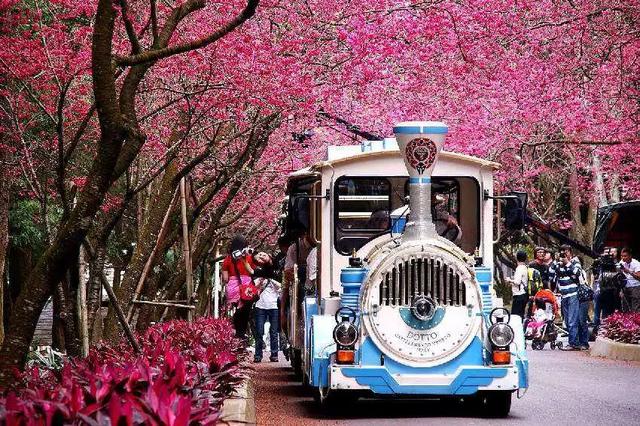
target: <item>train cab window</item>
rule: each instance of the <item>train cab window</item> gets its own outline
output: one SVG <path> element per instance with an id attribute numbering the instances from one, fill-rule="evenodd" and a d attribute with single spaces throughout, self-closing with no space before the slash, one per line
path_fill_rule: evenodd
<path id="1" fill-rule="evenodd" d="M 344 256 L 350 254 L 353 249 L 357 250 L 373 239 L 389 231 L 391 226 L 390 213 L 405 206 L 409 190 L 407 177 L 341 177 L 335 184 L 336 199 L 335 228 L 335 249 Z M 475 179 L 467 177 L 434 177 L 432 189 L 432 216 L 439 234 L 451 240 L 468 253 L 472 253 L 479 244 L 480 233 L 479 222 L 479 186 Z"/>
<path id="2" fill-rule="evenodd" d="M 390 227 L 390 221 L 389 214 L 391 210 L 391 184 L 387 178 L 373 177 L 343 177 L 337 180 L 335 188 L 336 196 L 336 215 L 335 219 L 336 235 L 336 249 L 343 254 L 349 254 L 353 249 L 357 250 L 373 238 L 387 231 Z"/>

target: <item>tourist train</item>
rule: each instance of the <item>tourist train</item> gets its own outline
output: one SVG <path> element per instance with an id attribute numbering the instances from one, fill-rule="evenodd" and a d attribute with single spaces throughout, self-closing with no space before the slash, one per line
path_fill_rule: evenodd
<path id="1" fill-rule="evenodd" d="M 507 416 L 513 394 L 522 394 L 528 386 L 528 366 L 521 320 L 503 308 L 492 287 L 494 223 L 493 175 L 500 164 L 485 160 L 442 150 L 449 129 L 443 122 L 403 122 L 394 127 L 395 138 L 365 142 L 356 146 L 329 146 L 326 160 L 290 174 L 288 181 L 282 233 L 299 238 L 303 231 L 317 247 L 317 280 L 314 288 L 305 288 L 304 277 L 296 275 L 290 286 L 286 330 L 292 349 L 292 363 L 305 384 L 314 388 L 316 399 L 324 406 L 360 396 L 397 396 L 454 397 L 475 402 L 490 416 Z"/>

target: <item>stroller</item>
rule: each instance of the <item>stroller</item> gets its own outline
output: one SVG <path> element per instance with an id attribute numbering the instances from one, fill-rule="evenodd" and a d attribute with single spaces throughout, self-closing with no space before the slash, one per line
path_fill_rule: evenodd
<path id="1" fill-rule="evenodd" d="M 558 336 L 568 334 L 562 328 L 555 324 L 555 320 L 558 314 L 558 306 L 555 295 L 550 290 L 542 289 L 536 293 L 531 303 L 528 311 L 528 315 L 523 324 L 525 335 L 525 346 L 527 341 L 531 341 L 531 346 L 533 350 L 542 350 L 548 341 L 552 350 L 557 348 L 561 350 L 563 343 L 557 341 Z"/>

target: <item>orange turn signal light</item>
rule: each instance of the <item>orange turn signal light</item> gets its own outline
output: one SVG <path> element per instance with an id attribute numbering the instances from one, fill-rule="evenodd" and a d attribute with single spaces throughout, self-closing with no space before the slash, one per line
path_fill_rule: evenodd
<path id="1" fill-rule="evenodd" d="M 336 359 L 337 363 L 344 364 L 352 364 L 354 363 L 355 355 L 355 351 L 353 350 L 337 350 L 336 355 Z"/>
<path id="2" fill-rule="evenodd" d="M 492 354 L 492 358 L 493 364 L 509 364 L 511 361 L 511 355 L 509 351 L 494 350 Z"/>

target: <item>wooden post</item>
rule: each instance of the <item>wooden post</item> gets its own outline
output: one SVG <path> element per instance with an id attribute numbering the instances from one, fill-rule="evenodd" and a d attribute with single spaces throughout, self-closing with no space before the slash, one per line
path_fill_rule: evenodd
<path id="1" fill-rule="evenodd" d="M 196 309 L 196 306 L 192 305 L 185 304 L 172 302 L 160 301 L 149 301 L 137 300 L 132 303 L 139 304 L 143 304 L 155 306 L 164 306 L 169 307 L 182 308 L 192 310 Z"/>
<path id="2" fill-rule="evenodd" d="M 220 279 L 220 261 L 214 261 L 214 266 L 213 289 L 213 318 L 219 318 L 219 301 Z M 214 259 L 217 259 L 219 255 L 219 248 L 220 247 L 216 246 Z"/>
<path id="3" fill-rule="evenodd" d="M 85 277 L 87 270 L 85 258 L 85 251 L 83 247 L 81 247 L 79 257 L 79 282 L 77 294 L 77 311 L 79 327 L 79 331 L 81 342 L 81 352 L 83 357 L 87 356 L 89 352 L 89 333 L 88 326 L 87 303 L 87 281 Z"/>
<path id="4" fill-rule="evenodd" d="M 166 235 L 170 216 L 177 198 L 177 187 L 174 196 L 164 217 L 159 234 L 158 235 L 156 243 L 144 266 L 142 273 L 138 281 L 133 297 L 134 302 L 140 295 L 146 278 L 160 246 Z M 129 308 L 126 319 L 129 323 L 133 316 L 136 305 L 132 303 Z"/>
<path id="5" fill-rule="evenodd" d="M 180 181 L 181 212 L 182 222 L 183 244 L 183 255 L 185 263 L 186 281 L 186 286 L 187 300 L 191 300 L 193 296 L 193 285 L 192 266 L 190 252 L 189 231 L 188 227 L 185 182 L 184 176 Z M 187 314 L 188 318 L 191 322 L 193 315 L 190 309 Z"/>

